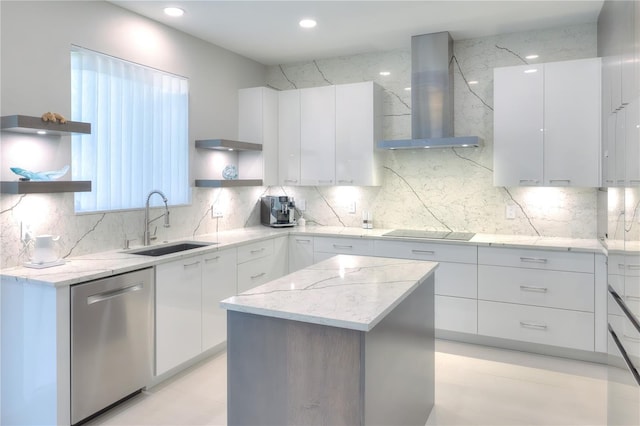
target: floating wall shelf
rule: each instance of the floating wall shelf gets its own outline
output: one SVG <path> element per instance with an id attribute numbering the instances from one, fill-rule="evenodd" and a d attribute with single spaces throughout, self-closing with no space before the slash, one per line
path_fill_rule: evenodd
<path id="1" fill-rule="evenodd" d="M 21 115 L 1 116 L 0 130 L 4 131 L 35 134 L 39 131 L 44 131 L 50 135 L 91 134 L 91 123 L 68 121 L 64 124 L 44 121 L 39 117 Z"/>
<path id="2" fill-rule="evenodd" d="M 263 182 L 261 179 L 245 179 L 223 180 L 201 179 L 196 179 L 195 184 L 196 187 L 218 188 L 231 187 L 254 186 L 262 186 Z"/>
<path id="3" fill-rule="evenodd" d="M 91 192 L 91 181 L 2 181 L 0 184 L 0 193 L 9 194 L 23 194 L 46 193 L 77 192 Z"/>
<path id="4" fill-rule="evenodd" d="M 262 145 L 253 143 L 237 141 L 222 139 L 209 139 L 205 140 L 196 140 L 195 143 L 196 148 L 200 148 L 217 150 L 224 151 L 262 151 Z"/>

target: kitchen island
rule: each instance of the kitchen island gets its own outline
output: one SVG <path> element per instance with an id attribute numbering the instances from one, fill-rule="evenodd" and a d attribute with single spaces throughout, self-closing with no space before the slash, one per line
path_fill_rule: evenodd
<path id="1" fill-rule="evenodd" d="M 339 255 L 222 301 L 221 306 L 227 309 L 228 425 L 286 425 L 301 424 L 362 425 L 366 424 L 425 425 L 434 403 L 434 272 L 437 266 L 435 262 L 360 256 Z"/>

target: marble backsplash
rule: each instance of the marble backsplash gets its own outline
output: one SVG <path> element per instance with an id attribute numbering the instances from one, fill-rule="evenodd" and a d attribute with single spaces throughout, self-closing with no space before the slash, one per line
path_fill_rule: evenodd
<path id="1" fill-rule="evenodd" d="M 383 184 L 379 187 L 258 187 L 213 189 L 193 188 L 191 205 L 171 208 L 171 228 L 157 228 L 158 241 L 187 237 L 259 224 L 259 196 L 266 194 L 286 194 L 306 203 L 304 215 L 309 225 L 332 226 L 361 226 L 361 211 L 373 211 L 374 226 L 380 228 L 410 228 L 583 238 L 596 238 L 596 188 L 514 188 L 494 187 L 492 183 L 493 95 L 493 67 L 525 64 L 524 56 L 534 53 L 539 55 L 538 63 L 596 56 L 596 24 L 586 24 L 559 29 L 511 34 L 455 42 L 455 127 L 457 135 L 477 135 L 485 140 L 483 148 L 394 151 L 384 153 Z M 131 245 L 140 245 L 142 236 L 144 212 L 140 210 L 78 215 L 74 213 L 73 194 L 3 195 L 0 199 L 0 267 L 15 266 L 29 259 L 31 247 L 20 242 L 20 224 L 30 224 L 32 233 L 60 235 L 59 252 L 64 257 L 121 248 L 125 238 L 135 239 Z M 404 89 L 410 85 L 410 51 L 399 50 L 267 67 L 266 84 L 277 89 L 298 88 L 363 81 L 375 81 L 383 87 L 383 138 L 390 139 L 410 137 L 410 92 Z M 511 220 L 504 218 L 507 204 L 516 207 L 516 218 Z M 221 219 L 212 219 L 212 209 L 224 213 Z M 348 207 L 354 201 L 357 213 L 350 213 Z M 378 74 L 383 70 L 391 72 L 387 78 Z M 152 218 L 160 214 L 160 209 L 151 213 Z"/>

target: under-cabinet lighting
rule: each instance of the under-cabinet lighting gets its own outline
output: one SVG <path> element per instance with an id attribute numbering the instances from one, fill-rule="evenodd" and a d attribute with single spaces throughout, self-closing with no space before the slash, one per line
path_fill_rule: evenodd
<path id="1" fill-rule="evenodd" d="M 390 74 L 390 72 L 388 71 L 381 71 L 379 74 L 382 76 L 389 76 Z"/>
<path id="2" fill-rule="evenodd" d="M 228 148 L 228 151 L 233 151 L 233 148 Z"/>
<path id="3" fill-rule="evenodd" d="M 468 81 L 469 86 L 470 85 L 474 85 L 478 84 L 478 81 L 476 80 L 470 80 L 472 81 Z"/>
<path id="4" fill-rule="evenodd" d="M 48 133 L 44 130 L 38 130 L 36 133 L 40 135 L 44 135 Z"/>
<path id="5" fill-rule="evenodd" d="M 528 69 L 523 72 L 525 73 L 533 73 L 537 72 L 537 69 Z"/>
<path id="6" fill-rule="evenodd" d="M 411 87 L 405 87 L 404 90 L 407 91 L 411 91 Z"/>
<path id="7" fill-rule="evenodd" d="M 303 19 L 299 21 L 299 26 L 303 28 L 307 28 L 307 29 L 316 27 L 317 23 L 314 19 L 312 19 L 306 18 L 308 19 Z"/>
<path id="8" fill-rule="evenodd" d="M 466 144 L 464 144 L 460 146 L 464 147 L 468 147 L 470 145 Z"/>
<path id="9" fill-rule="evenodd" d="M 536 54 L 533 54 L 525 56 L 525 59 L 536 59 L 540 56 Z"/>
<path id="10" fill-rule="evenodd" d="M 180 8 L 174 7 L 167 7 L 165 8 L 164 9 L 164 13 L 169 16 L 174 17 L 179 17 L 183 15 L 184 14 L 184 10 Z"/>

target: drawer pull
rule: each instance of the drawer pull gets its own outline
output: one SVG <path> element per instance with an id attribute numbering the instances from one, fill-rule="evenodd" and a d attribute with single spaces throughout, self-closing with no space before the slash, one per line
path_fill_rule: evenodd
<path id="1" fill-rule="evenodd" d="M 189 267 L 196 266 L 200 264 L 200 261 L 196 261 L 191 263 L 185 264 L 183 266 L 185 269 Z"/>
<path id="2" fill-rule="evenodd" d="M 640 343 L 640 338 L 634 337 L 628 335 L 623 333 L 623 340 L 632 341 L 630 342 Z"/>
<path id="3" fill-rule="evenodd" d="M 627 268 L 631 270 L 640 270 L 640 265 L 638 264 L 629 264 L 631 265 L 627 265 Z"/>
<path id="4" fill-rule="evenodd" d="M 625 295 L 626 300 L 635 301 L 640 301 L 640 297 L 637 296 Z"/>
<path id="5" fill-rule="evenodd" d="M 319 180 L 317 181 L 321 184 L 329 184 L 333 183 L 333 180 Z"/>
<path id="6" fill-rule="evenodd" d="M 412 249 L 412 253 L 417 254 L 435 255 L 435 251 L 425 250 Z"/>
<path id="7" fill-rule="evenodd" d="M 220 256 L 216 256 L 212 258 L 209 258 L 205 259 L 205 263 L 207 263 L 211 262 L 216 261 L 220 258 Z"/>
<path id="8" fill-rule="evenodd" d="M 338 180 L 338 183 L 345 184 L 352 184 L 354 182 L 352 178 L 351 180 Z"/>
<path id="9" fill-rule="evenodd" d="M 265 272 L 261 272 L 263 273 L 260 273 L 256 275 L 254 275 L 249 278 L 254 279 L 255 279 L 263 276 L 267 274 Z"/>
<path id="10" fill-rule="evenodd" d="M 549 181 L 550 183 L 559 182 L 565 182 L 569 183 L 572 181 L 569 179 L 550 179 Z"/>
<path id="11" fill-rule="evenodd" d="M 285 179 L 284 182 L 289 183 L 298 183 L 298 180 L 294 179 Z"/>
<path id="12" fill-rule="evenodd" d="M 304 243 L 306 244 L 311 243 L 311 240 L 309 239 L 296 239 L 296 242 L 300 243 Z"/>
<path id="13" fill-rule="evenodd" d="M 520 321 L 520 326 L 524 328 L 527 328 L 541 330 L 545 330 L 547 329 L 547 325 L 539 323 L 532 322 L 526 321 Z"/>
<path id="14" fill-rule="evenodd" d="M 353 246 L 349 245 L 339 245 L 333 244 L 333 247 L 337 249 L 353 249 Z"/>
<path id="15" fill-rule="evenodd" d="M 535 179 L 521 179 L 519 180 L 520 184 L 537 184 L 539 181 Z"/>
<path id="16" fill-rule="evenodd" d="M 542 293 L 546 293 L 548 290 L 548 288 L 544 287 L 528 286 L 524 285 L 520 285 L 520 289 L 523 291 L 534 292 Z"/>
<path id="17" fill-rule="evenodd" d="M 544 258 L 523 257 L 522 257 L 520 257 L 520 260 L 523 262 L 534 263 L 539 263 L 546 264 L 548 260 Z"/>
<path id="18" fill-rule="evenodd" d="M 266 249 L 264 247 L 259 249 L 253 250 L 251 250 L 250 253 L 253 254 L 262 252 Z"/>
<path id="19" fill-rule="evenodd" d="M 624 269 L 625 265 L 623 263 L 619 263 L 619 265 L 618 263 L 619 269 Z"/>

